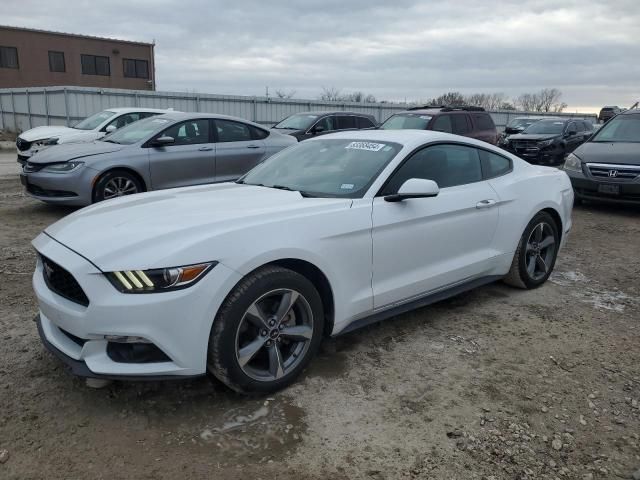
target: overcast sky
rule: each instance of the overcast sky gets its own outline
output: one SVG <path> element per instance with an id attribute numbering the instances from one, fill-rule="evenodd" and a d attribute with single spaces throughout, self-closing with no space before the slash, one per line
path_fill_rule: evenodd
<path id="1" fill-rule="evenodd" d="M 156 42 L 157 89 L 164 90 L 263 96 L 266 89 L 296 90 L 296 98 L 317 98 L 322 86 L 339 88 L 346 93 L 357 89 L 386 100 L 424 100 L 448 91 L 475 92 L 503 92 L 510 96 L 547 87 L 561 88 L 568 110 L 595 110 L 608 103 L 627 107 L 640 98 L 640 0 L 539 0 L 531 1 L 463 0 L 441 1 L 415 0 L 273 0 L 199 1 L 129 0 L 83 1 L 61 0 L 2 0 L 0 24 L 29 27 L 134 40 Z"/>

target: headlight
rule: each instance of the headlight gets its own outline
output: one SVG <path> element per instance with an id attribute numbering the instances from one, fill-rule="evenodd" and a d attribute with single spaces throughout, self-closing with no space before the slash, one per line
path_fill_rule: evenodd
<path id="1" fill-rule="evenodd" d="M 581 161 L 575 154 L 572 153 L 568 155 L 564 164 L 564 169 L 578 172 L 582 172 L 582 168 Z"/>
<path id="2" fill-rule="evenodd" d="M 538 141 L 538 146 L 541 147 L 546 147 L 551 145 L 554 141 L 554 139 L 551 139 L 539 142 Z"/>
<path id="3" fill-rule="evenodd" d="M 123 293 L 153 293 L 176 290 L 186 288 L 196 283 L 210 270 L 218 263 L 216 262 L 205 263 L 186 266 L 147 270 L 143 271 L 139 270 L 116 271 L 105 273 L 106 276 L 116 289 Z"/>
<path id="4" fill-rule="evenodd" d="M 35 141 L 34 144 L 37 146 L 50 146 L 55 145 L 59 143 L 59 138 L 55 137 L 44 139 L 43 139 Z"/>
<path id="5" fill-rule="evenodd" d="M 48 165 L 41 170 L 42 172 L 53 173 L 66 173 L 74 170 L 85 164 L 84 162 L 76 161 L 68 161 L 70 162 L 56 163 Z"/>

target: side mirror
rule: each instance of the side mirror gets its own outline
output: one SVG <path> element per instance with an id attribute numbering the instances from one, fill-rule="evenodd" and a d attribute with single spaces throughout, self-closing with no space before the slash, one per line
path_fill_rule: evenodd
<path id="1" fill-rule="evenodd" d="M 117 130 L 117 127 L 114 125 L 108 125 L 105 130 L 107 134 L 111 133 Z"/>
<path id="2" fill-rule="evenodd" d="M 412 178 L 405 181 L 401 186 L 397 194 L 388 195 L 384 197 L 384 200 L 388 202 L 399 202 L 406 199 L 417 198 L 425 198 L 434 197 L 439 194 L 439 188 L 436 182 L 432 180 L 424 179 Z"/>
<path id="3" fill-rule="evenodd" d="M 312 133 L 314 134 L 321 133 L 325 131 L 325 128 L 319 124 L 312 129 Z"/>
<path id="4" fill-rule="evenodd" d="M 577 131 L 575 130 L 570 130 L 567 134 L 568 136 L 572 136 L 577 134 Z"/>
<path id="5" fill-rule="evenodd" d="M 173 137 L 167 136 L 162 136 L 155 139 L 152 144 L 154 146 L 160 147 L 170 145 L 174 143 L 175 143 L 175 139 Z"/>

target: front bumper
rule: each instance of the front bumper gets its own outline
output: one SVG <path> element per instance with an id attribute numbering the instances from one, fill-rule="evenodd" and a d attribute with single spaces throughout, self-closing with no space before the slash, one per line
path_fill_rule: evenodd
<path id="1" fill-rule="evenodd" d="M 548 164 L 550 165 L 562 161 L 564 154 L 564 148 L 560 146 L 556 145 L 541 148 L 537 147 L 517 148 L 510 144 L 503 148 L 523 159 L 530 163 L 539 164 Z"/>
<path id="2" fill-rule="evenodd" d="M 569 170 L 565 170 L 571 181 L 576 198 L 582 200 L 589 200 L 613 203 L 640 204 L 640 180 L 630 181 L 599 180 L 592 177 L 584 172 L 578 172 Z M 613 193 L 602 191 L 604 186 L 610 186 L 617 187 L 618 193 Z M 583 170 L 587 167 L 583 166 Z"/>
<path id="3" fill-rule="evenodd" d="M 42 260 L 38 259 L 33 278 L 33 286 L 39 308 L 38 329 L 45 346 L 70 367 L 75 374 L 86 377 L 136 380 L 143 377 L 151 380 L 197 376 L 205 373 L 209 337 L 213 320 L 217 311 L 229 290 L 239 281 L 240 275 L 221 264 L 216 265 L 202 280 L 189 288 L 171 292 L 147 294 L 124 294 L 116 290 L 99 269 L 82 257 L 46 235 L 42 234 L 32 242 L 39 254 L 46 257 L 68 271 L 86 294 L 90 302 L 86 307 L 51 291 L 44 278 Z M 164 355 L 161 361 L 124 361 L 112 354 L 113 346 L 123 345 L 111 340 L 115 337 L 141 337 Z"/>
<path id="4" fill-rule="evenodd" d="M 30 196 L 47 203 L 71 206 L 84 206 L 92 204 L 92 185 L 98 171 L 85 166 L 81 166 L 75 170 L 67 173 L 47 173 L 42 171 L 26 173 L 21 173 L 21 180 L 26 191 Z"/>

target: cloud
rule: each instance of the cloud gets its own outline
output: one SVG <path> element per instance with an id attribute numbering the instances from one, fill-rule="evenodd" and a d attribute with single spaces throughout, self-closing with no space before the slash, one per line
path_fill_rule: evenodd
<path id="1" fill-rule="evenodd" d="M 560 88 L 570 108 L 608 104 L 627 106 L 640 97 L 637 79 L 640 75 L 640 45 L 637 41 L 640 7 L 636 0 L 496 1 L 459 0 L 455 2 L 415 0 L 326 0 L 322 2 L 245 0 L 233 3 L 217 1 L 134 1 L 111 0 L 100 5 L 87 1 L 49 0 L 44 2 L 4 0 L 2 20 L 4 24 L 155 42 L 158 89 L 262 96 L 265 87 L 297 90 L 297 96 L 316 97 L 322 86 L 334 86 L 345 91 L 362 90 L 385 99 L 427 99 L 449 90 L 503 92 L 510 96 L 546 87 Z M 51 12 L 70 12 L 64 15 L 51 15 Z"/>

